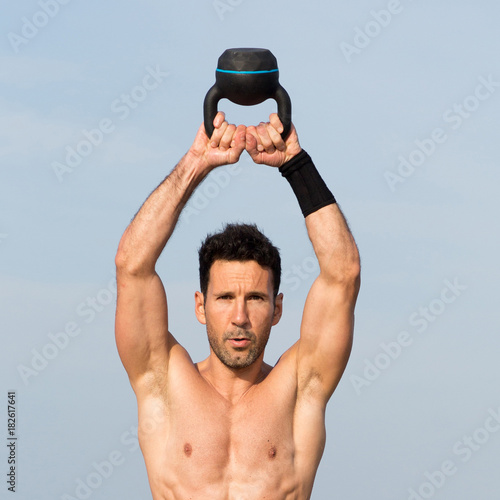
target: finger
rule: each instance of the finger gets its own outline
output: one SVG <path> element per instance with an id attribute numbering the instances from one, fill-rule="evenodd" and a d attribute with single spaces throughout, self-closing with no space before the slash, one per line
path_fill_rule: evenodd
<path id="1" fill-rule="evenodd" d="M 221 111 L 219 111 L 216 115 L 213 121 L 213 124 L 215 128 L 216 128 L 220 127 L 225 120 L 225 113 Z"/>
<path id="2" fill-rule="evenodd" d="M 212 147 L 218 147 L 218 145 L 221 135 L 221 133 L 216 133 L 218 129 L 220 129 L 224 123 L 225 121 L 225 115 L 223 112 L 219 111 L 216 115 L 213 121 L 214 130 L 210 138 Z"/>
<path id="3" fill-rule="evenodd" d="M 245 149 L 246 145 L 246 127 L 243 125 L 239 125 L 236 129 L 232 139 L 231 146 L 229 151 L 230 157 L 230 163 L 234 163 L 238 161 L 242 153 Z"/>
<path id="4" fill-rule="evenodd" d="M 284 130 L 284 127 L 277 113 L 272 113 L 270 116 L 270 121 L 271 125 L 279 132 L 280 135 Z"/>
<path id="5" fill-rule="evenodd" d="M 211 138 L 211 145 L 214 149 L 215 148 L 219 147 L 220 142 L 228 126 L 229 126 L 227 122 L 223 121 L 219 126 L 215 128 Z"/>
<path id="6" fill-rule="evenodd" d="M 231 143 L 231 147 L 236 149 L 237 150 L 241 150 L 241 152 L 245 149 L 246 145 L 246 126 L 244 125 L 239 125 L 236 129 L 236 130 L 233 136 L 233 139 Z"/>
<path id="7" fill-rule="evenodd" d="M 276 149 L 282 152 L 286 150 L 286 146 L 285 142 L 282 137 L 280 132 L 272 124 L 268 124 L 267 129 L 269 135 Z"/>
<path id="8" fill-rule="evenodd" d="M 245 148 L 252 158 L 256 157 L 259 154 L 258 147 L 259 144 L 258 137 L 255 126 L 250 126 L 246 128 L 246 134 L 245 141 L 246 139 L 246 144 Z"/>
<path id="9" fill-rule="evenodd" d="M 257 148 L 261 151 L 265 151 L 270 154 L 274 153 L 276 149 L 268 130 L 268 124 L 261 122 L 257 127 L 257 131 L 260 141 L 262 148 Z"/>
<path id="10" fill-rule="evenodd" d="M 232 124 L 231 125 L 227 125 L 219 143 L 219 148 L 223 151 L 229 149 L 230 146 L 233 141 L 233 137 L 236 130 L 236 126 Z"/>

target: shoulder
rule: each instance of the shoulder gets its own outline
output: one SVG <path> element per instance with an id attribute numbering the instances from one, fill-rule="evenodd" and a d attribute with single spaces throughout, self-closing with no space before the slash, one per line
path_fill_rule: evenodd
<path id="1" fill-rule="evenodd" d="M 294 344 L 286 351 L 282 355 L 275 364 L 274 368 L 280 367 L 283 368 L 285 367 L 290 368 L 296 364 L 297 358 L 297 354 L 300 340 L 299 340 Z"/>
<path id="2" fill-rule="evenodd" d="M 277 383 L 281 385 L 292 385 L 296 388 L 297 378 L 297 362 L 298 342 L 295 344 L 282 354 L 274 366 L 265 365 L 267 373 L 266 374 L 266 382 Z"/>
<path id="3" fill-rule="evenodd" d="M 169 395 L 180 380 L 184 384 L 199 373 L 195 365 L 186 349 L 168 332 L 170 339 L 169 360 L 166 364 L 163 359 L 153 359 L 149 370 L 145 371 L 140 377 L 133 381 L 132 386 L 136 395 L 139 400 L 146 399 L 152 396 L 167 400 Z"/>

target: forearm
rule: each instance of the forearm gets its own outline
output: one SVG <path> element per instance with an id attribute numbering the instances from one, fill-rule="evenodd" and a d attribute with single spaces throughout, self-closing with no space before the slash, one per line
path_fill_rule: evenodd
<path id="1" fill-rule="evenodd" d="M 223 165 L 237 162 L 245 146 L 245 126 L 229 125 L 225 120 L 224 114 L 219 111 L 214 120 L 215 129 L 210 140 L 206 135 L 204 125 L 200 126 L 190 149 L 170 174 L 148 198 L 122 236 L 115 261 L 118 270 L 126 271 L 130 274 L 150 274 L 154 272 L 156 262 L 173 232 L 181 212 L 192 193 L 213 168 Z"/>
<path id="2" fill-rule="evenodd" d="M 308 234 L 318 260 L 321 275 L 331 281 L 339 283 L 354 282 L 358 285 L 360 269 L 360 260 L 357 246 L 346 221 L 338 205 L 334 203 L 324 207 L 308 215 L 305 219 Z"/>
<path id="3" fill-rule="evenodd" d="M 156 262 L 173 232 L 183 208 L 196 188 L 206 176 L 211 169 L 200 158 L 187 153 L 180 161 L 172 171 L 147 199 L 125 231 L 121 239 L 116 258 L 117 268 L 136 274 L 154 272 Z"/>
<path id="4" fill-rule="evenodd" d="M 359 274 L 359 258 L 357 248 L 344 216 L 337 204 L 334 196 L 322 178 L 309 155 L 303 150 L 280 167 L 280 171 L 290 184 L 296 196 L 306 222 L 307 229 L 317 257 L 322 275 L 335 280 L 344 280 L 352 275 Z"/>

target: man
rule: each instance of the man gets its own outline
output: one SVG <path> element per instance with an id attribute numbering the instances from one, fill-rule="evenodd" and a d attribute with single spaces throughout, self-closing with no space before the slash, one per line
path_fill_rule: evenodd
<path id="1" fill-rule="evenodd" d="M 270 122 L 250 127 L 228 125 L 222 112 L 214 120 L 215 130 L 210 140 L 201 126 L 191 147 L 171 173 L 149 197 L 122 236 L 116 258 L 118 290 L 116 325 L 117 347 L 138 401 L 139 439 L 154 500 L 304 500 L 310 498 L 314 479 L 325 445 L 325 408 L 343 373 L 351 350 L 355 304 L 359 288 L 359 258 L 356 245 L 342 214 L 307 153 L 301 149 L 294 126 L 285 142 L 281 137 L 282 125 L 276 113 L 271 115 Z M 222 234 L 209 236 L 200 250 L 201 291 L 195 294 L 195 312 L 199 321 L 206 326 L 210 344 L 210 356 L 200 363 L 193 363 L 188 354 L 169 331 L 166 294 L 154 266 L 173 231 L 182 209 L 195 189 L 214 168 L 237 161 L 245 149 L 256 163 L 277 167 L 290 183 L 304 214 L 307 230 L 321 269 L 307 297 L 298 341 L 285 352 L 273 368 L 263 362 L 264 348 L 272 326 L 280 321 L 283 295 L 278 293 L 280 267 L 278 251 L 254 226 L 229 225 Z"/>

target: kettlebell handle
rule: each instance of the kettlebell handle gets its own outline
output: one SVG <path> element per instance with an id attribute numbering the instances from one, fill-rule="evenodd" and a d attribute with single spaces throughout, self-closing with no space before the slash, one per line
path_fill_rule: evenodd
<path id="1" fill-rule="evenodd" d="M 284 129 L 281 135 L 286 140 L 291 128 L 291 99 L 279 82 L 279 72 L 276 58 L 268 49 L 254 48 L 235 48 L 226 50 L 219 58 L 216 73 L 216 81 L 206 94 L 203 107 L 204 111 L 204 124 L 206 133 L 209 138 L 213 135 L 214 127 L 213 122 L 218 110 L 219 99 L 226 98 L 238 105 L 249 106 L 259 104 L 270 98 L 274 99 L 277 103 L 279 117 L 283 125 Z"/>
<path id="2" fill-rule="evenodd" d="M 214 127 L 213 122 L 218 111 L 218 104 L 220 100 L 226 97 L 218 86 L 215 85 L 210 88 L 205 97 L 203 106 L 204 112 L 204 122 L 206 134 L 209 138 L 213 135 Z M 277 104 L 277 108 L 278 116 L 282 124 L 284 129 L 281 135 L 284 141 L 288 136 L 291 129 L 291 119 L 292 113 L 291 104 L 291 100 L 285 89 L 280 84 L 276 89 L 274 94 L 270 97 L 275 100 Z"/>

